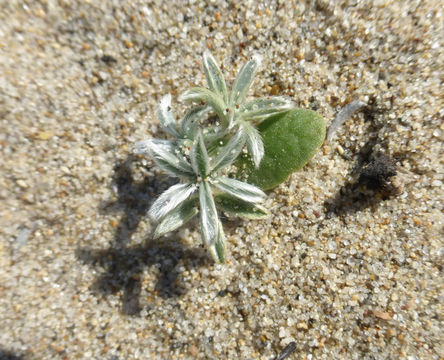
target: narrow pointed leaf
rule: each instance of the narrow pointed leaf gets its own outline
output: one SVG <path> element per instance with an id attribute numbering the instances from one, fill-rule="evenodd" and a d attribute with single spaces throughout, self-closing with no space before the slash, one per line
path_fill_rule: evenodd
<path id="1" fill-rule="evenodd" d="M 239 131 L 233 136 L 225 146 L 220 149 L 220 151 L 216 157 L 212 162 L 211 167 L 211 171 L 215 172 L 222 168 L 230 165 L 237 158 L 240 153 L 245 142 L 245 136 L 243 132 Z"/>
<path id="2" fill-rule="evenodd" d="M 199 189 L 200 211 L 200 219 L 202 236 L 204 243 L 208 246 L 214 245 L 217 241 L 218 229 L 218 217 L 212 193 L 208 182 L 205 181 L 201 183 Z"/>
<path id="3" fill-rule="evenodd" d="M 210 165 L 208 153 L 203 140 L 203 136 L 199 133 L 196 138 L 192 147 L 190 156 L 191 160 L 191 165 L 194 171 L 194 173 L 199 175 L 204 179 L 209 173 L 210 169 Z"/>
<path id="4" fill-rule="evenodd" d="M 182 226 L 194 217 L 198 212 L 197 204 L 196 203 L 197 199 L 189 200 L 178 206 L 167 214 L 163 218 L 157 227 L 154 234 L 155 239 Z"/>
<path id="5" fill-rule="evenodd" d="M 212 108 L 224 123 L 226 125 L 228 125 L 228 117 L 226 111 L 228 107 L 225 103 L 223 99 L 215 93 L 207 89 L 199 87 L 194 88 L 190 89 L 184 93 L 179 97 L 179 100 L 184 101 L 198 103 L 198 104 L 211 106 Z"/>
<path id="6" fill-rule="evenodd" d="M 152 140 L 144 140 L 136 143 L 134 149 L 134 153 L 140 155 L 149 155 L 149 149 L 150 141 Z M 165 143 L 165 148 L 168 149 L 173 149 L 174 145 L 171 141 L 167 140 L 158 140 Z"/>
<path id="7" fill-rule="evenodd" d="M 204 51 L 204 69 L 207 80 L 210 90 L 214 92 L 220 96 L 226 103 L 227 101 L 227 90 L 225 81 L 221 71 L 216 61 L 212 55 L 209 51 Z"/>
<path id="8" fill-rule="evenodd" d="M 208 152 L 210 153 L 210 147 L 219 146 L 220 141 L 227 136 L 230 132 L 228 129 L 222 129 L 221 127 L 217 126 L 212 128 L 207 128 L 205 134 L 205 142 L 207 145 Z"/>
<path id="9" fill-rule="evenodd" d="M 151 154 L 150 153 L 150 148 L 154 146 L 157 147 L 161 148 L 165 151 L 174 152 L 175 146 L 175 142 L 170 140 L 160 139 L 149 139 L 147 140 L 140 141 L 135 144 L 135 150 L 134 150 L 136 154 L 147 155 Z"/>
<path id="10" fill-rule="evenodd" d="M 193 170 L 191 166 L 183 157 L 177 148 L 172 142 L 165 140 L 150 139 L 145 142 L 140 144 L 136 149 L 147 152 L 159 168 L 173 176 L 190 178 L 194 176 Z"/>
<path id="11" fill-rule="evenodd" d="M 173 116 L 171 109 L 171 94 L 166 94 L 160 101 L 157 113 L 159 122 L 164 129 L 169 133 L 175 137 L 179 136 L 178 132 L 176 128 L 176 121 Z"/>
<path id="12" fill-rule="evenodd" d="M 225 253 L 226 244 L 225 241 L 225 236 L 224 234 L 222 225 L 220 221 L 218 221 L 218 230 L 217 237 L 215 243 L 209 246 L 209 249 L 213 258 L 215 261 L 223 264 L 226 262 Z"/>
<path id="13" fill-rule="evenodd" d="M 261 61 L 261 56 L 255 54 L 252 59 L 246 63 L 244 65 L 239 72 L 235 81 L 233 87 L 231 94 L 230 101 L 231 106 L 235 107 L 236 104 L 241 104 L 244 100 L 247 92 L 250 87 L 254 77 L 257 71 Z"/>
<path id="14" fill-rule="evenodd" d="M 223 194 L 215 196 L 216 207 L 225 212 L 229 214 L 243 217 L 249 219 L 261 219 L 265 218 L 269 216 L 269 212 L 264 207 L 257 204 L 253 204 L 249 202 L 246 202 L 237 198 Z"/>
<path id="15" fill-rule="evenodd" d="M 210 109 L 209 107 L 205 106 L 199 106 L 190 110 L 184 117 L 181 123 L 181 137 L 189 139 L 194 139 L 197 134 L 197 129 L 200 121 Z"/>
<path id="16" fill-rule="evenodd" d="M 246 135 L 247 148 L 250 153 L 256 168 L 259 167 L 261 161 L 264 155 L 264 147 L 261 135 L 255 127 L 249 123 L 245 121 L 241 123 L 242 128 Z"/>
<path id="17" fill-rule="evenodd" d="M 197 188 L 195 184 L 176 184 L 171 187 L 163 193 L 158 198 L 151 207 L 148 214 L 153 220 L 157 221 L 161 219 L 166 215 L 173 210 L 183 202 L 189 198 Z"/>
<path id="18" fill-rule="evenodd" d="M 285 98 L 281 97 L 268 97 L 264 98 L 256 99 L 245 104 L 240 107 L 240 115 L 242 119 L 247 120 L 262 120 L 274 114 L 285 111 L 289 110 L 293 105 L 291 101 Z"/>
<path id="19" fill-rule="evenodd" d="M 241 181 L 225 177 L 219 177 L 214 181 L 214 185 L 223 192 L 233 196 L 247 202 L 254 203 L 259 203 L 263 201 L 266 195 L 262 190 L 255 186 Z"/>

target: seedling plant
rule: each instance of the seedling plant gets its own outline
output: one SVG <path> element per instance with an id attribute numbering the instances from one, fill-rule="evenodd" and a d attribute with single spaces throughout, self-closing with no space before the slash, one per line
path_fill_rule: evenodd
<path id="1" fill-rule="evenodd" d="M 216 262 L 226 262 L 226 242 L 218 211 L 250 219 L 262 219 L 270 214 L 261 204 L 266 197 L 264 190 L 270 189 L 282 182 L 293 172 L 307 163 L 322 143 L 325 136 L 325 125 L 321 116 L 313 111 L 294 108 L 292 101 L 286 97 L 274 96 L 248 100 L 246 96 L 261 62 L 261 57 L 256 55 L 242 66 L 229 92 L 219 66 L 210 52 L 206 51 L 203 58 L 203 67 L 209 88 L 197 87 L 191 88 L 178 98 L 192 106 L 180 121 L 176 121 L 172 111 L 170 94 L 163 97 L 158 107 L 157 114 L 160 125 L 170 135 L 170 139 L 149 139 L 136 144 L 136 153 L 149 156 L 161 170 L 179 179 L 179 183 L 171 187 L 158 197 L 149 211 L 149 217 L 158 224 L 153 237 L 159 237 L 182 226 L 199 213 L 202 238 Z"/>

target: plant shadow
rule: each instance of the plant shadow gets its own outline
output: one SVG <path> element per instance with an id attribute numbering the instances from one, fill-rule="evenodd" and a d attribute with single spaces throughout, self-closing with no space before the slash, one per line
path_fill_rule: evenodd
<path id="1" fill-rule="evenodd" d="M 145 175 L 141 181 L 135 181 L 136 173 L 140 173 L 136 167 L 141 167 L 138 156 L 129 155 L 125 160 L 117 163 L 114 167 L 113 189 L 117 194 L 117 200 L 103 202 L 100 207 L 100 212 L 105 215 L 111 213 L 121 213 L 123 214 L 117 226 L 113 243 L 115 247 L 122 246 L 126 246 L 137 229 L 142 219 L 147 217 L 147 213 L 154 200 L 164 191 L 174 183 L 174 179 L 164 175 Z"/>
<path id="2" fill-rule="evenodd" d="M 76 252 L 76 256 L 82 263 L 103 269 L 102 273 L 93 284 L 92 288 L 93 292 L 104 295 L 120 294 L 122 305 L 122 313 L 135 316 L 142 310 L 140 295 L 142 290 L 141 275 L 146 267 L 153 267 L 157 269 L 158 277 L 155 289 L 155 294 L 163 298 L 178 297 L 186 292 L 186 287 L 181 278 L 182 270 L 204 266 L 210 263 L 207 253 L 201 248 L 187 248 L 183 245 L 171 239 L 148 240 L 146 244 L 130 245 L 130 241 L 140 222 L 145 217 L 154 199 L 172 183 L 169 178 L 162 176 L 146 176 L 140 183 L 134 180 L 134 165 L 137 165 L 137 157 L 130 156 L 115 166 L 115 173 L 113 184 L 118 196 L 117 200 L 113 202 L 105 202 L 101 207 L 101 212 L 105 214 L 112 212 L 123 212 L 122 216 L 116 227 L 115 235 L 110 247 L 106 249 L 79 248 Z"/>
<path id="3" fill-rule="evenodd" d="M 370 127 L 367 140 L 355 156 L 355 163 L 351 172 L 351 180 L 344 184 L 332 198 L 327 200 L 324 205 L 326 209 L 327 217 L 331 217 L 334 215 L 341 216 L 356 213 L 362 211 L 367 208 L 377 206 L 380 202 L 388 199 L 398 193 L 396 187 L 392 184 L 391 180 L 397 173 L 396 162 L 380 150 L 388 148 L 386 144 L 380 140 L 380 133 L 384 126 L 375 122 L 374 116 L 378 111 L 375 103 L 364 110 L 364 114 L 366 121 L 370 123 Z"/>
<path id="4" fill-rule="evenodd" d="M 24 358 L 8 350 L 0 349 L 0 359 L 3 360 L 20 360 Z"/>
<path id="5" fill-rule="evenodd" d="M 124 314 L 133 316 L 139 314 L 142 309 L 140 302 L 140 296 L 142 289 L 141 275 L 146 267 L 157 267 L 158 279 L 153 293 L 163 298 L 177 297 L 184 294 L 187 289 L 181 277 L 183 269 L 187 269 L 209 265 L 209 258 L 202 248 L 192 249 L 185 249 L 180 243 L 164 243 L 153 241 L 146 245 L 142 245 L 125 248 L 110 248 L 102 250 L 82 249 L 77 250 L 77 257 L 85 264 L 104 269 L 103 273 L 98 277 L 92 287 L 93 292 L 105 295 L 120 293 L 122 305 L 121 309 Z"/>

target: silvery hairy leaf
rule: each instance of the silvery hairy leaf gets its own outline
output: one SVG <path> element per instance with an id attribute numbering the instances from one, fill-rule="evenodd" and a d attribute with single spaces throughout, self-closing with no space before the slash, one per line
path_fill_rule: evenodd
<path id="1" fill-rule="evenodd" d="M 264 147 L 262 139 L 260 134 L 258 130 L 254 126 L 247 122 L 243 121 L 241 124 L 242 130 L 246 133 L 246 138 L 247 148 L 251 155 L 256 168 L 258 168 L 262 159 L 264 155 Z"/>
<path id="2" fill-rule="evenodd" d="M 227 96 L 227 90 L 224 78 L 220 69 L 213 56 L 209 51 L 205 51 L 203 59 L 204 70 L 210 90 L 214 92 L 221 97 L 224 101 L 226 103 L 228 99 Z"/>
<path id="3" fill-rule="evenodd" d="M 261 62 L 261 55 L 254 55 L 251 60 L 244 64 L 237 76 L 232 89 L 230 100 L 230 105 L 234 108 L 236 104 L 240 105 L 244 101 L 246 94 L 250 87 L 254 77 L 256 73 Z"/>
<path id="4" fill-rule="evenodd" d="M 242 105 L 239 113 L 241 118 L 245 120 L 261 120 L 274 114 L 288 110 L 292 107 L 292 102 L 286 98 L 280 97 L 274 96 L 276 97 L 271 97 L 256 99 L 247 103 Z"/>
<path id="5" fill-rule="evenodd" d="M 238 131 L 229 141 L 226 145 L 221 148 L 219 152 L 215 158 L 211 163 L 211 171 L 215 172 L 222 168 L 231 165 L 238 156 L 241 151 L 243 146 L 245 142 L 245 137 L 244 132 Z"/>
<path id="6" fill-rule="evenodd" d="M 217 208 L 227 213 L 232 215 L 239 216 L 249 219 L 261 219 L 265 218 L 269 216 L 269 212 L 262 206 L 248 202 L 242 200 L 225 194 L 215 195 L 215 203 Z"/>
<path id="7" fill-rule="evenodd" d="M 214 243 L 215 244 L 209 245 L 209 249 L 215 261 L 222 263 L 222 264 L 226 262 L 225 255 L 225 236 L 224 234 L 222 225 L 220 221 L 218 219 L 218 228 L 217 237 Z"/>
<path id="8" fill-rule="evenodd" d="M 195 184 L 177 184 L 172 186 L 167 190 L 160 195 L 158 199 L 154 202 L 150 209 L 148 214 L 153 220 L 158 221 L 186 200 L 196 191 L 197 187 Z"/>
<path id="9" fill-rule="evenodd" d="M 191 161 L 191 165 L 195 174 L 200 176 L 204 178 L 209 174 L 210 170 L 210 163 L 209 158 L 205 144 L 203 138 L 203 136 L 199 133 L 194 141 L 193 145 L 191 149 L 191 156 L 190 154 Z"/>
<path id="10" fill-rule="evenodd" d="M 150 139 L 146 141 L 138 144 L 139 151 L 145 150 L 158 167 L 172 176 L 189 178 L 194 176 L 193 170 L 190 164 L 185 159 L 173 142 L 165 140 Z"/>
<path id="11" fill-rule="evenodd" d="M 196 87 L 187 91 L 180 96 L 178 100 L 197 103 L 203 105 L 208 105 L 212 107 L 212 108 L 223 122 L 228 125 L 228 117 L 226 111 L 227 107 L 223 99 L 215 93 L 207 89 L 200 87 Z"/>
<path id="12" fill-rule="evenodd" d="M 177 138 L 179 135 L 176 126 L 176 122 L 171 111 L 171 94 L 167 94 L 161 99 L 159 104 L 157 113 L 158 119 L 161 125 L 166 131 L 172 135 Z"/>
<path id="13" fill-rule="evenodd" d="M 197 203 L 196 205 L 197 199 L 188 200 L 183 203 L 165 215 L 160 222 L 157 227 L 154 234 L 155 239 L 171 231 L 175 230 L 183 225 L 193 218 L 198 212 Z"/>
<path id="14" fill-rule="evenodd" d="M 228 129 L 224 129 L 220 126 L 216 126 L 208 129 L 205 129 L 209 131 L 205 131 L 205 143 L 207 144 L 207 148 L 210 153 L 210 147 L 219 146 L 220 141 L 224 138 L 229 134 L 230 134 L 230 130 Z"/>
<path id="15" fill-rule="evenodd" d="M 144 141 L 140 141 L 135 144 L 134 153 L 140 155 L 149 155 L 149 150 L 150 140 L 142 140 Z M 165 147 L 170 149 L 174 149 L 174 145 L 171 141 L 167 140 L 158 140 L 160 143 L 160 141 L 165 143 Z"/>
<path id="16" fill-rule="evenodd" d="M 198 106 L 188 111 L 182 120 L 181 125 L 181 137 L 189 139 L 194 139 L 197 134 L 197 130 L 198 128 L 199 122 L 210 109 L 209 107 L 205 106 Z"/>
<path id="17" fill-rule="evenodd" d="M 233 196 L 242 200 L 246 202 L 255 203 L 259 203 L 263 201 L 266 196 L 264 192 L 257 187 L 253 185 L 237 180 L 230 178 L 221 176 L 214 180 L 214 185 L 223 192 Z"/>
<path id="18" fill-rule="evenodd" d="M 218 228 L 218 217 L 212 193 L 209 185 L 207 181 L 205 181 L 200 184 L 199 189 L 200 211 L 200 219 L 202 235 L 203 240 L 206 245 L 213 245 L 217 242 Z"/>

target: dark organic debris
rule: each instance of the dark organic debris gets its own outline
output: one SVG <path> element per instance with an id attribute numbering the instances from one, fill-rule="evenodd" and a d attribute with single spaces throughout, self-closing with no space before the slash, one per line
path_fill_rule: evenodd
<path id="1" fill-rule="evenodd" d="M 369 189 L 376 190 L 387 190 L 390 186 L 390 178 L 397 174 L 396 165 L 392 159 L 388 156 L 382 153 L 378 153 L 369 163 L 362 167 L 358 181 L 360 183 L 367 186 Z"/>

